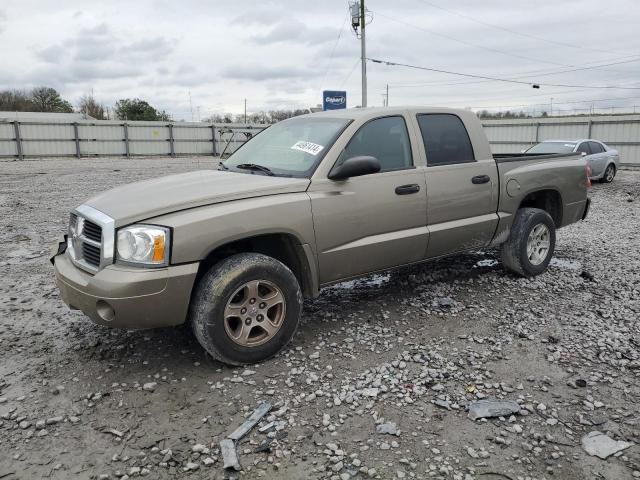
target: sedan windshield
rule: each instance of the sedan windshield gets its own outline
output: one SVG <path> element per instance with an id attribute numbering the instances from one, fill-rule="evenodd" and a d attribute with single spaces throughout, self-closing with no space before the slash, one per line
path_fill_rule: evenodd
<path id="1" fill-rule="evenodd" d="M 241 172 L 287 176 L 304 177 L 310 176 L 319 162 L 348 124 L 349 119 L 327 118 L 307 118 L 290 119 L 271 126 L 257 135 L 245 144 L 223 163 L 223 167 Z"/>
<path id="2" fill-rule="evenodd" d="M 560 154 L 569 153 L 573 152 L 576 144 L 569 142 L 551 141 L 547 141 L 535 145 L 526 151 L 526 153 L 537 154 Z"/>

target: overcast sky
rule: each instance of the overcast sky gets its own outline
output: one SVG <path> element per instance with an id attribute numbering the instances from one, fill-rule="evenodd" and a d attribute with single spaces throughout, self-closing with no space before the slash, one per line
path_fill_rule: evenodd
<path id="1" fill-rule="evenodd" d="M 180 119 L 191 119 L 189 93 L 197 120 L 198 106 L 202 118 L 213 113 L 241 113 L 246 96 L 249 113 L 269 109 L 311 107 L 321 102 L 323 89 L 347 89 L 349 106 L 360 105 L 360 47 L 347 22 L 348 0 L 298 1 L 139 0 L 135 1 L 47 0 L 1 0 L 0 5 L 0 89 L 52 85 L 76 106 L 79 96 L 92 91 L 98 99 L 111 107 L 118 98 L 140 97 Z M 367 27 L 368 57 L 457 72 L 544 83 L 640 87 L 640 0 L 366 0 L 372 22 Z M 518 109 L 518 105 L 545 104 L 534 108 L 547 110 L 553 96 L 554 111 L 609 106 L 640 106 L 640 90 L 573 88 L 502 83 L 369 63 L 369 105 L 380 105 L 388 82 L 391 105 L 431 105 L 461 107 L 494 107 Z M 618 64 L 544 76 L 548 73 L 609 64 Z"/>

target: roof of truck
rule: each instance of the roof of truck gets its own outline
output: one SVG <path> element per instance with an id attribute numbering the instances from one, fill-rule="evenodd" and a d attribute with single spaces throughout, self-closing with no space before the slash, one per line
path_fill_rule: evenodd
<path id="1" fill-rule="evenodd" d="M 335 110 L 329 110 L 305 115 L 304 116 L 358 119 L 360 118 L 377 117 L 383 114 L 420 113 L 453 113 L 457 114 L 464 113 L 474 113 L 467 110 L 438 107 L 431 107 L 399 106 L 397 107 L 378 107 L 354 108 Z"/>

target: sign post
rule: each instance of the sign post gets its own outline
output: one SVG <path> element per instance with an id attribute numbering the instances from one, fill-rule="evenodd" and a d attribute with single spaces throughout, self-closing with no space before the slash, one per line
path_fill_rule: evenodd
<path id="1" fill-rule="evenodd" d="M 347 105 L 346 97 L 347 99 L 346 91 L 327 91 L 323 91 L 323 110 L 329 110 L 346 109 L 346 103 Z"/>

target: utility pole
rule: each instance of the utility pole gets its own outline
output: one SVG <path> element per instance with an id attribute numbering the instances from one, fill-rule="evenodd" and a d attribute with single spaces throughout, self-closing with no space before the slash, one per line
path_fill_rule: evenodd
<path id="1" fill-rule="evenodd" d="M 244 122 L 246 125 L 247 121 L 247 100 L 245 97 L 244 102 Z"/>
<path id="2" fill-rule="evenodd" d="M 194 117 L 192 99 L 190 89 L 188 92 L 190 105 L 190 109 L 191 121 L 192 123 L 194 121 Z"/>
<path id="3" fill-rule="evenodd" d="M 550 116 L 553 116 L 553 97 L 551 97 L 550 100 Z"/>
<path id="4" fill-rule="evenodd" d="M 387 82 L 386 87 L 386 105 L 388 108 L 389 104 L 389 85 Z"/>
<path id="5" fill-rule="evenodd" d="M 361 103 L 363 108 L 367 107 L 367 89 L 366 66 L 366 51 L 365 28 L 365 0 L 360 0 L 360 12 L 361 34 L 361 52 L 362 86 L 362 101 Z"/>

